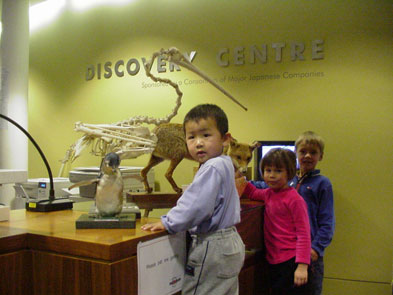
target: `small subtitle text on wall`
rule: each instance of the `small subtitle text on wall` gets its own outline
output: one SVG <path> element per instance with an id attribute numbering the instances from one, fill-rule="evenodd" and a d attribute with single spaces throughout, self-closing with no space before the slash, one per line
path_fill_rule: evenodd
<path id="1" fill-rule="evenodd" d="M 221 84 L 226 83 L 230 83 L 237 84 L 245 82 L 258 83 L 269 81 L 278 80 L 295 80 L 314 79 L 323 78 L 327 75 L 322 71 L 294 72 L 285 71 L 285 72 L 269 74 L 255 74 L 241 75 L 231 74 L 222 76 L 218 78 L 213 78 L 214 82 Z M 198 86 L 204 84 L 209 84 L 209 82 L 203 79 L 189 79 L 185 79 L 176 81 L 179 86 Z M 146 82 L 142 82 L 141 85 L 142 89 L 145 89 L 161 87 L 166 87 L 169 85 L 165 83 Z"/>

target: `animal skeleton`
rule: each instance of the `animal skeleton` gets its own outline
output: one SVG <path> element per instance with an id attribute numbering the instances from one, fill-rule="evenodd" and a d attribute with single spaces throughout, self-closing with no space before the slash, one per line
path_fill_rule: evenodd
<path id="1" fill-rule="evenodd" d="M 157 136 L 146 127 L 140 124 L 153 124 L 157 126 L 163 123 L 167 123 L 176 115 L 181 104 L 181 99 L 183 94 L 180 90 L 178 84 L 169 79 L 157 77 L 152 74 L 150 70 L 155 59 L 159 56 L 164 60 L 186 68 L 200 76 L 217 88 L 245 110 L 248 110 L 242 105 L 230 94 L 213 80 L 199 70 L 176 48 L 171 48 L 168 50 L 161 49 L 161 51 L 154 53 L 151 60 L 144 64 L 146 75 L 154 81 L 168 84 L 174 88 L 177 94 L 176 106 L 169 115 L 163 118 L 154 118 L 146 116 L 138 116 L 132 117 L 126 120 L 111 124 L 90 124 L 79 122 L 75 122 L 75 131 L 83 132 L 84 134 L 80 139 L 67 150 L 60 169 L 59 176 L 63 174 L 65 164 L 69 161 L 73 162 L 88 145 L 92 144 L 92 154 L 103 157 L 110 152 L 116 152 L 120 157 L 120 159 L 135 158 L 146 153 L 152 153 L 156 146 L 157 140 Z"/>

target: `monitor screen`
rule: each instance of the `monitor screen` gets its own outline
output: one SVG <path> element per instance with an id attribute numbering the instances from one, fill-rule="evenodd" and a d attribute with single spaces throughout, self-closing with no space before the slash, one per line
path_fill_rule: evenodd
<path id="1" fill-rule="evenodd" d="M 260 147 L 256 148 L 254 151 L 254 180 L 262 180 L 262 174 L 260 170 L 260 163 L 264 155 L 270 150 L 274 148 L 286 148 L 291 150 L 295 152 L 295 141 L 257 141 L 260 143 Z"/>

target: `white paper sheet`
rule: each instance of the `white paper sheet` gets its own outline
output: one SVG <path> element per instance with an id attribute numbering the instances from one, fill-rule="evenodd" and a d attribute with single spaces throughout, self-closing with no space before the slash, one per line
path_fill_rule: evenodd
<path id="1" fill-rule="evenodd" d="M 183 283 L 185 262 L 186 258 L 186 242 L 185 233 L 179 233 L 175 235 L 169 235 L 145 242 L 140 242 L 137 247 L 138 267 L 138 295 L 168 295 L 180 291 Z"/>

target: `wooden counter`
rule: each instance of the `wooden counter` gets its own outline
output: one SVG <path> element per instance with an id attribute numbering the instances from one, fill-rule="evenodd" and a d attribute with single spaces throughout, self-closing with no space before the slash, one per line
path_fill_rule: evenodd
<path id="1" fill-rule="evenodd" d="M 113 229 L 109 230 L 95 229 L 75 229 L 75 221 L 83 212 L 68 210 L 48 213 L 28 212 L 24 210 L 13 210 L 9 221 L 0 223 L 0 294 L 34 294 L 38 295 L 47 294 L 95 294 L 99 295 L 112 294 L 137 294 L 137 243 L 151 239 L 167 234 L 163 232 L 154 233 L 142 231 L 140 227 L 143 223 L 156 221 L 153 219 L 143 218 L 137 224 L 136 229 Z"/>
<path id="2" fill-rule="evenodd" d="M 30 212 L 23 210 L 12 210 L 10 220 L 5 222 L 0 222 L 0 294 L 14 295 L 39 295 L 52 294 L 61 295 L 65 294 L 76 295 L 137 295 L 137 245 L 140 241 L 144 241 L 165 235 L 164 231 L 152 233 L 140 230 L 142 224 L 158 220 L 153 218 L 143 218 L 137 221 L 136 229 L 75 229 L 75 220 L 85 212 L 69 210 L 48 213 Z M 244 239 L 248 248 L 254 249 L 260 247 L 262 243 L 260 229 L 262 225 L 259 220 L 249 227 L 245 224 L 238 225 L 239 232 L 248 232 Z M 243 280 L 246 287 L 254 263 L 250 258 L 243 268 L 249 270 Z M 260 206 L 246 208 L 258 219 L 262 211 Z M 244 211 L 241 216 L 247 222 L 248 213 Z M 240 294 L 253 294 L 252 290 L 244 292 Z"/>
<path id="3" fill-rule="evenodd" d="M 75 221 L 83 212 L 68 210 L 47 213 L 31 212 L 23 210 L 12 210 L 10 220 L 6 222 L 0 222 L 0 237 L 2 238 L 4 234 L 11 238 L 13 232 L 27 233 L 28 248 L 90 258 L 113 261 L 125 258 L 136 254 L 138 242 L 165 235 L 165 232 L 153 233 L 140 230 L 141 225 L 147 222 L 154 222 L 156 219 L 143 218 L 137 221 L 137 225 L 135 229 L 113 229 L 109 230 L 95 229 L 75 229 Z"/>

